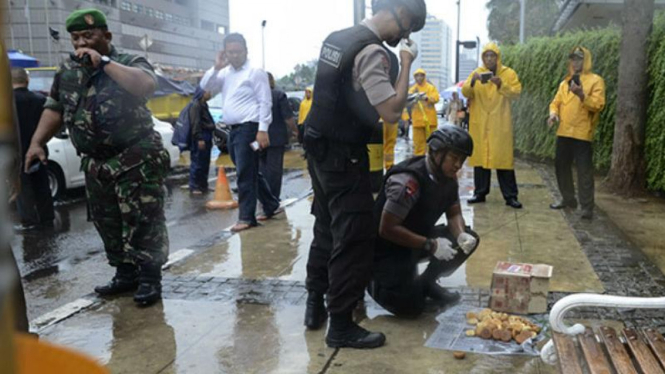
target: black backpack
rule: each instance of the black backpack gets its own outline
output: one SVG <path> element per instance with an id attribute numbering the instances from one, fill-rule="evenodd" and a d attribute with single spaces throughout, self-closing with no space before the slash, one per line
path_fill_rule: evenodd
<path id="1" fill-rule="evenodd" d="M 189 102 L 186 106 L 180 113 L 179 117 L 174 126 L 174 131 L 171 143 L 179 148 L 181 152 L 183 151 L 190 150 L 191 138 L 191 125 L 190 120 L 189 111 L 193 102 Z"/>

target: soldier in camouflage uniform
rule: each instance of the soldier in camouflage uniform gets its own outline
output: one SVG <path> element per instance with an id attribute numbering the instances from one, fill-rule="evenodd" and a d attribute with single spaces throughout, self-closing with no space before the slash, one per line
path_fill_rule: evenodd
<path id="1" fill-rule="evenodd" d="M 116 275 L 107 285 L 96 287 L 95 291 L 101 295 L 113 295 L 136 290 L 133 300 L 142 305 L 152 304 L 161 298 L 161 266 L 166 262 L 168 254 L 168 237 L 165 223 L 163 183 L 170 164 L 169 155 L 163 147 L 161 136 L 154 130 L 150 111 L 146 107 L 147 100 L 157 86 L 157 79 L 151 66 L 143 57 L 119 53 L 111 43 L 112 35 L 107 29 L 105 15 L 96 9 L 84 9 L 71 13 L 66 22 L 76 56 L 62 65 L 57 73 L 39 125 L 26 156 L 26 168 L 36 159 L 47 162 L 42 148 L 64 123 L 67 127 L 72 142 L 82 158 L 81 168 L 85 173 L 89 220 L 94 223 L 103 241 L 109 263 L 116 268 Z"/>

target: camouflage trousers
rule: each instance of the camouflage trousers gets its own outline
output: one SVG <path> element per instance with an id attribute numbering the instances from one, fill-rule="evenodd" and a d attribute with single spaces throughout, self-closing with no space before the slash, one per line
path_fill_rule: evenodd
<path id="1" fill-rule="evenodd" d="M 84 158 L 82 165 L 85 174 L 88 205 L 88 218 L 93 222 L 103 241 L 109 264 L 115 267 L 122 263 L 163 265 L 167 261 L 169 244 L 164 212 L 164 192 L 163 185 L 170 163 L 168 154 L 163 148 L 146 152 L 141 163 L 126 169 L 117 157 L 106 160 Z"/>

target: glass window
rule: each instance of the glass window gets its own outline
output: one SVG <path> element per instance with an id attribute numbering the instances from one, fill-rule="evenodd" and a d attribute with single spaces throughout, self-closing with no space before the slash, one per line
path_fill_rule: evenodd
<path id="1" fill-rule="evenodd" d="M 139 4 L 138 6 L 137 4 L 137 10 L 136 12 L 140 14 L 144 13 L 144 6 Z"/>
<path id="2" fill-rule="evenodd" d="M 208 31 L 216 31 L 216 27 L 214 23 L 205 20 L 201 20 L 201 29 Z"/>
<path id="3" fill-rule="evenodd" d="M 221 25 L 218 25 L 217 28 L 217 32 L 220 34 L 225 35 L 226 33 L 226 27 Z"/>
<path id="4" fill-rule="evenodd" d="M 127 1 L 123 1 L 122 4 L 122 10 L 129 11 L 133 10 L 132 9 L 132 5 L 131 3 Z"/>
<path id="5" fill-rule="evenodd" d="M 165 13 L 165 20 L 168 21 L 173 21 L 173 15 L 169 13 Z"/>
<path id="6" fill-rule="evenodd" d="M 154 17 L 154 9 L 149 7 L 146 7 L 146 15 L 151 16 L 149 17 Z"/>
<path id="7" fill-rule="evenodd" d="M 164 19 L 164 12 L 157 10 L 155 12 L 155 17 L 158 19 Z"/>

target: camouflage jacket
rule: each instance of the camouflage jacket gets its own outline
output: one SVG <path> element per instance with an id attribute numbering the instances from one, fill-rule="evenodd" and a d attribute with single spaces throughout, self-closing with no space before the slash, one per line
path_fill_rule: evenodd
<path id="1" fill-rule="evenodd" d="M 152 139 L 157 135 L 157 142 L 151 141 L 153 147 L 162 148 L 160 136 L 154 132 L 151 114 L 146 105 L 148 98 L 133 96 L 101 70 L 82 66 L 68 59 L 60 68 L 56 74 L 45 108 L 57 111 L 62 114 L 63 123 L 67 126 L 71 140 L 78 152 L 83 155 L 102 160 L 114 157 L 145 139 Z M 120 54 L 113 46 L 109 55 L 111 60 L 124 65 L 142 69 L 157 81 L 154 71 L 145 58 L 136 55 Z"/>

